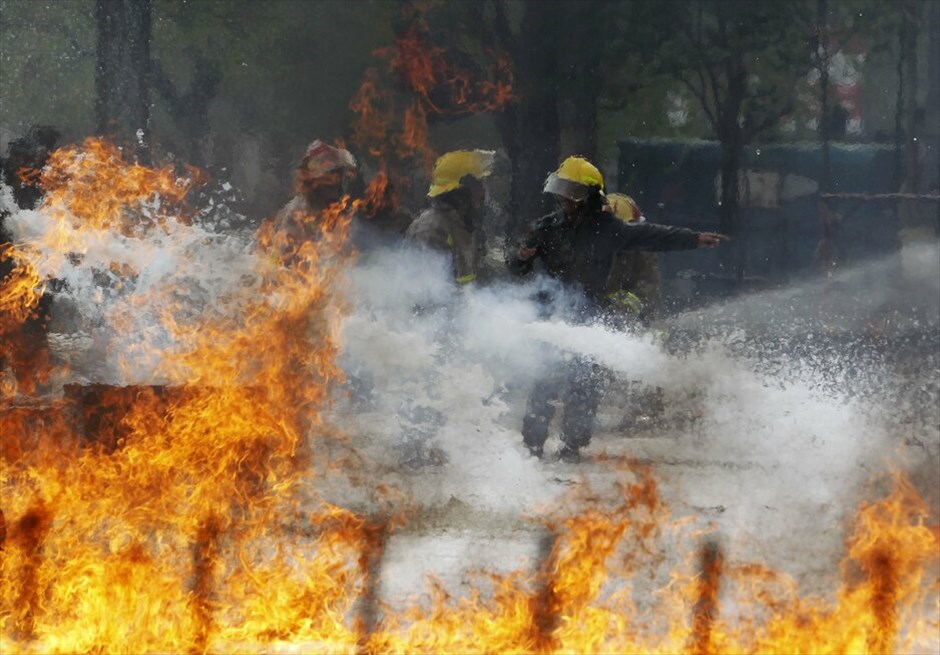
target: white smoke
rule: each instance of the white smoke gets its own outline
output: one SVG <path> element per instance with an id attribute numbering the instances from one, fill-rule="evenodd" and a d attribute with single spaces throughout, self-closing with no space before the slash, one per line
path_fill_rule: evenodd
<path id="1" fill-rule="evenodd" d="M 665 481 L 664 492 L 678 513 L 697 514 L 702 523 L 712 522 L 726 536 L 732 556 L 765 560 L 799 577 L 822 568 L 834 575 L 846 524 L 874 479 L 921 456 L 909 450 L 874 395 L 850 383 L 859 377 L 853 368 L 871 368 L 867 376 L 885 380 L 891 367 L 841 349 L 837 341 L 810 351 L 796 347 L 793 336 L 839 324 L 844 331 L 860 330 L 896 294 L 869 286 L 893 264 L 877 261 L 838 278 L 840 311 L 816 314 L 806 299 L 820 296 L 821 282 L 736 300 L 672 320 L 658 331 L 633 333 L 565 321 L 562 317 L 540 318 L 539 291 L 565 292 L 544 279 L 474 288 L 454 286 L 446 258 L 404 246 L 368 253 L 348 275 L 355 306 L 342 331 L 343 365 L 351 375 L 352 398 L 337 405 L 336 416 L 374 456 L 396 463 L 420 505 L 439 508 L 454 500 L 485 514 L 520 517 L 550 509 L 569 484 L 603 485 L 611 467 L 589 461 L 573 466 L 532 459 L 522 445 L 520 427 L 527 396 L 533 382 L 571 354 L 595 361 L 608 371 L 612 381 L 588 455 L 603 453 L 651 461 Z M 637 412 L 628 389 L 661 388 L 665 404 L 664 421 L 654 430 L 620 429 L 616 420 Z M 916 297 L 934 292 L 936 251 L 910 253 L 919 273 L 902 281 L 906 294 Z M 931 459 L 940 456 L 940 435 L 923 422 L 919 439 Z M 664 334 L 691 329 L 699 332 L 686 347 L 676 348 Z M 440 454 L 416 454 L 408 449 L 416 444 Z M 802 307 L 801 311 L 768 309 L 782 304 Z M 779 365 L 792 345 L 792 361 Z M 768 334 L 787 338 L 766 344 Z M 854 297 L 866 297 L 869 302 L 852 305 Z"/>
<path id="2" fill-rule="evenodd" d="M 250 273 L 257 268 L 252 238 L 250 233 L 223 234 L 203 225 L 171 220 L 160 226 L 128 236 L 116 230 L 83 230 L 72 250 L 62 250 L 50 236 L 60 229 L 58 221 L 42 204 L 37 210 L 19 210 L 10 202 L 7 223 L 16 243 L 38 248 L 39 256 L 33 262 L 42 278 L 55 281 L 51 287 L 55 296 L 50 340 L 74 371 L 74 381 L 119 384 L 158 384 L 167 382 L 157 372 L 165 354 L 186 345 L 177 343 L 161 319 L 171 314 L 176 322 L 194 319 L 206 312 L 233 311 L 222 302 L 233 290 L 257 283 Z"/>

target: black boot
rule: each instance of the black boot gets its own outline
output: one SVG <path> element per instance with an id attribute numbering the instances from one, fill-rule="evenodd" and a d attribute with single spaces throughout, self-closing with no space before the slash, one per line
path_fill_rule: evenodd
<path id="1" fill-rule="evenodd" d="M 528 451 L 532 456 L 538 459 L 542 459 L 543 455 L 543 446 L 537 446 L 525 444 Z"/>
<path id="2" fill-rule="evenodd" d="M 557 453 L 558 460 L 565 463 L 574 464 L 580 463 L 582 459 L 578 448 L 566 445 Z"/>

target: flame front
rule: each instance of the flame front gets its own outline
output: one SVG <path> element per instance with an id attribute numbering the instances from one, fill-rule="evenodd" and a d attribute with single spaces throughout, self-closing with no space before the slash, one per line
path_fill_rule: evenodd
<path id="1" fill-rule="evenodd" d="M 212 307 L 195 317 L 185 306 L 165 305 L 161 321 L 178 346 L 164 355 L 160 376 L 167 385 L 86 390 L 84 402 L 57 401 L 39 422 L 25 410 L 3 415 L 3 517 L 10 517 L 2 556 L 3 592 L 2 621 L 4 649 L 62 652 L 97 651 L 207 650 L 214 641 L 257 643 L 285 637 L 355 643 L 355 634 L 342 626 L 346 605 L 354 596 L 343 543 L 357 538 L 355 528 L 337 520 L 311 543 L 296 524 L 295 490 L 308 469 L 307 429 L 319 425 L 319 411 L 338 372 L 334 363 L 333 320 L 329 303 L 329 286 L 341 260 L 352 205 L 347 199 L 310 220 L 318 226 L 318 240 L 296 243 L 269 227 L 259 236 L 257 283 L 225 299 L 225 312 Z M 44 255 L 19 266 L 3 290 L 3 300 L 24 318 L 36 303 L 40 270 L 52 270 L 52 260 L 79 255 L 107 229 L 132 236 L 166 228 L 166 221 L 178 220 L 167 209 L 180 202 L 191 183 L 166 171 L 126 163 L 112 146 L 95 140 L 56 153 L 44 175 L 48 191 L 42 211 L 52 218 L 51 227 L 33 247 Z M 173 288 L 153 292 L 172 296 Z"/>

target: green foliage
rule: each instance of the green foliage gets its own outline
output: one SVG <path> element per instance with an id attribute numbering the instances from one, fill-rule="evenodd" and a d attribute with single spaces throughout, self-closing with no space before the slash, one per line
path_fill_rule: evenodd
<path id="1" fill-rule="evenodd" d="M 219 94 L 227 119 L 237 121 L 232 129 L 256 127 L 274 133 L 275 141 L 303 143 L 317 135 L 329 140 L 341 135 L 348 119 L 347 102 L 359 84 L 374 47 L 391 42 L 391 19 L 397 6 L 391 1 L 368 1 L 352 3 L 336 1 L 269 0 L 263 3 L 249 0 L 204 0 L 182 3 L 175 0 L 158 0 L 154 7 L 154 54 L 180 89 L 185 89 L 193 78 L 195 57 L 201 57 L 219 70 L 222 82 Z"/>
<path id="2" fill-rule="evenodd" d="M 152 15 L 153 34 L 151 56 L 181 96 L 191 92 L 198 60 L 216 69 L 222 81 L 213 106 L 232 131 L 251 128 L 272 132 L 279 143 L 303 142 L 319 134 L 328 139 L 341 136 L 349 117 L 347 103 L 357 87 L 374 48 L 392 42 L 391 22 L 398 5 L 391 0 L 363 0 L 359 2 L 287 0 L 202 0 L 196 1 L 154 0 Z M 94 75 L 96 40 L 93 0 L 0 0 L 0 122 L 18 131 L 33 123 L 49 123 L 64 128 L 71 139 L 94 131 Z M 152 90 L 156 138 L 176 133 L 177 127 L 162 95 Z"/>
<path id="3" fill-rule="evenodd" d="M 643 31 L 664 36 L 657 46 L 647 35 L 645 44 L 656 54 L 651 63 L 657 72 L 680 81 L 698 100 L 715 134 L 721 139 L 742 138 L 745 144 L 759 133 L 775 125 L 779 117 L 792 109 L 796 81 L 805 76 L 812 64 L 810 44 L 813 33 L 815 3 L 806 1 L 786 2 L 755 0 L 747 2 L 730 2 L 726 0 L 702 0 L 668 3 L 669 11 L 655 10 L 651 5 L 644 5 L 643 21 L 653 29 Z"/>
<path id="4" fill-rule="evenodd" d="M 32 124 L 49 124 L 65 129 L 67 138 L 86 133 L 94 126 L 94 74 L 95 38 L 92 0 L 65 0 L 41 2 L 34 0 L 0 0 L 0 124 L 20 132 Z"/>
<path id="5" fill-rule="evenodd" d="M 656 56 L 660 41 L 650 27 L 651 17 L 670 11 L 667 3 L 637 0 L 632 2 L 606 3 L 600 34 L 604 47 L 601 69 L 604 81 L 598 107 L 598 133 L 599 157 L 601 162 L 615 162 L 618 156 L 617 142 L 624 137 L 651 138 L 702 138 L 708 136 L 708 127 L 701 119 L 696 100 L 680 82 L 656 65 Z M 677 115 L 671 116 L 669 110 L 672 105 L 685 105 L 689 111 L 685 121 Z"/>
<path id="6" fill-rule="evenodd" d="M 815 57 L 817 0 L 633 0 L 592 4 L 590 13 L 601 12 L 596 43 L 573 38 L 575 22 L 585 15 L 578 2 L 555 3 L 558 38 L 540 34 L 537 38 L 553 38 L 569 65 L 582 53 L 602 46 L 598 75 L 602 80 L 598 101 L 598 143 L 602 153 L 611 153 L 617 139 L 627 135 L 642 137 L 708 137 L 736 122 L 750 139 L 814 137 L 811 125 L 818 88 L 807 75 L 819 59 Z M 391 46 L 402 3 L 392 0 L 153 0 L 153 59 L 179 97 L 193 96 L 195 80 L 214 70 L 220 81 L 208 101 L 211 129 L 221 144 L 245 131 L 265 132 L 269 143 L 292 158 L 310 138 L 343 136 L 351 118 L 347 104 L 362 80 L 364 68 L 377 62 L 373 50 Z M 65 130 L 67 138 L 77 138 L 94 130 L 95 0 L 0 0 L 0 123 L 19 132 L 32 123 L 50 123 Z M 893 130 L 898 32 L 903 3 L 878 0 L 828 0 L 831 53 L 844 46 L 865 53 L 864 101 L 879 103 L 880 130 Z M 435 41 L 484 69 L 495 51 L 508 51 L 507 42 L 520 42 L 528 4 L 522 0 L 485 0 L 477 2 L 427 2 L 423 5 Z M 181 146 L 193 138 L 161 91 L 152 90 L 155 139 Z M 571 90 L 570 65 L 542 79 L 516 79 L 516 89 L 556 88 L 561 94 Z M 777 118 L 792 105 L 799 116 L 797 132 L 779 133 Z M 668 109 L 685 103 L 690 109 L 688 121 L 671 121 Z M 744 79 L 737 98 L 733 80 Z M 721 121 L 730 112 L 734 121 Z"/>

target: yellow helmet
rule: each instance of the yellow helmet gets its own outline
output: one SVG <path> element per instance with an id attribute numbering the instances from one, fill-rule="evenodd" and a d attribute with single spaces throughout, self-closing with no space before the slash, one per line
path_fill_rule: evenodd
<path id="1" fill-rule="evenodd" d="M 446 153 L 437 159 L 433 173 L 431 185 L 427 195 L 432 198 L 454 190 L 460 186 L 460 181 L 468 175 L 481 180 L 491 173 L 495 155 L 494 151 L 476 150 L 460 150 Z"/>
<path id="2" fill-rule="evenodd" d="M 642 212 L 639 207 L 633 199 L 625 194 L 615 193 L 607 194 L 608 207 L 613 214 L 625 222 L 643 222 Z"/>
<path id="3" fill-rule="evenodd" d="M 543 188 L 543 192 L 561 196 L 576 202 L 584 202 L 592 193 L 597 192 L 603 197 L 604 185 L 603 176 L 597 167 L 584 158 L 576 156 L 570 156 L 563 161 L 557 170 L 549 175 Z"/>

